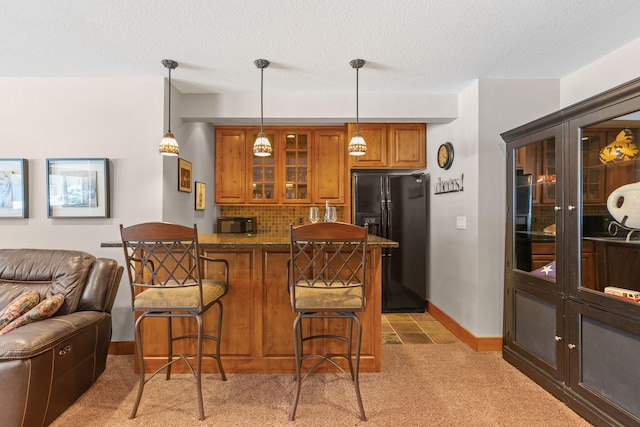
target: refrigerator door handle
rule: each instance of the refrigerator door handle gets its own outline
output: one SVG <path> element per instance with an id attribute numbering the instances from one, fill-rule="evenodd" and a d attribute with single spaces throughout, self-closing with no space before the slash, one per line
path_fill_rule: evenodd
<path id="1" fill-rule="evenodd" d="M 387 230 L 388 218 L 387 220 L 388 210 L 386 204 L 386 200 L 383 198 L 381 201 L 381 225 L 380 223 L 381 229 L 381 237 L 387 238 Z"/>
<path id="2" fill-rule="evenodd" d="M 387 177 L 385 181 L 384 191 L 385 209 L 385 214 L 386 220 L 384 221 L 385 227 L 385 233 L 384 237 L 390 240 L 393 236 L 392 221 L 392 209 L 391 186 L 391 178 Z"/>
<path id="3" fill-rule="evenodd" d="M 390 239 L 393 237 L 392 220 L 393 220 L 392 215 L 392 204 L 391 200 L 387 200 L 386 205 L 387 205 L 386 212 L 386 218 L 387 216 L 386 225 L 386 233 L 385 238 Z"/>

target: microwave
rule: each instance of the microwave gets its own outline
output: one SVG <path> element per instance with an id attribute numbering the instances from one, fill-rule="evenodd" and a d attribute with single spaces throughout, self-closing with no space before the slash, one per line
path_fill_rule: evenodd
<path id="1" fill-rule="evenodd" d="M 238 233 L 251 234 L 257 232 L 256 225 L 256 221 L 255 217 L 217 217 L 217 233 Z"/>

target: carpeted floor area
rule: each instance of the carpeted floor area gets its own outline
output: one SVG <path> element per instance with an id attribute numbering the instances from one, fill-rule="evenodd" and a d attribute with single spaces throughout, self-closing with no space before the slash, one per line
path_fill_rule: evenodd
<path id="1" fill-rule="evenodd" d="M 137 388 L 137 378 L 133 372 L 133 356 L 109 356 L 107 369 L 92 388 L 53 423 L 53 427 L 88 426 L 278 426 L 286 425 L 309 426 L 542 426 L 546 427 L 589 426 L 587 422 L 502 359 L 501 353 L 476 353 L 460 342 L 440 345 L 383 345 L 383 372 L 361 374 L 361 389 L 368 422 L 363 422 L 358 418 L 356 401 L 352 386 L 345 380 L 332 375 L 315 375 L 304 383 L 295 423 L 287 421 L 294 388 L 293 375 L 253 374 L 228 374 L 228 382 L 222 382 L 218 375 L 207 375 L 203 382 L 206 420 L 198 422 L 194 386 L 189 376 L 177 375 L 167 382 L 160 374 L 147 384 L 136 419 L 128 420 Z"/>

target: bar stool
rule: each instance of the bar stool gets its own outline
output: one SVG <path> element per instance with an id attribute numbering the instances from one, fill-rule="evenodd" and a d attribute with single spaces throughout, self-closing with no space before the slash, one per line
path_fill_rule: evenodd
<path id="1" fill-rule="evenodd" d="M 366 270 L 367 228 L 339 222 L 325 222 L 294 227 L 290 224 L 290 257 L 287 272 L 287 282 L 293 311 L 297 313 L 293 326 L 296 390 L 289 420 L 294 421 L 302 382 L 321 365 L 326 362 L 332 365 L 353 384 L 359 409 L 361 420 L 366 421 L 359 385 L 359 365 L 362 330 L 361 321 L 355 313 L 365 311 L 365 274 Z M 314 322 L 314 319 L 342 319 L 347 324 L 343 335 L 322 334 L 318 335 L 303 335 L 302 321 Z M 343 352 L 316 354 L 311 352 L 311 342 L 317 342 L 321 340 L 328 342 L 343 342 Z M 302 375 L 302 364 L 307 359 L 316 359 L 314 364 Z M 306 342 L 310 352 L 304 354 Z M 354 323 L 356 331 L 353 338 Z"/>
<path id="2" fill-rule="evenodd" d="M 134 225 L 120 228 L 132 295 L 132 308 L 135 313 L 140 313 L 135 322 L 135 338 L 137 346 L 138 364 L 140 370 L 138 392 L 130 417 L 135 418 L 139 406 L 145 384 L 163 369 L 167 368 L 166 379 L 170 379 L 172 363 L 180 360 L 184 361 L 195 380 L 198 406 L 198 418 L 203 421 L 204 415 L 201 381 L 202 356 L 215 358 L 223 381 L 227 380 L 220 360 L 220 342 L 223 307 L 220 298 L 228 292 L 228 264 L 226 260 L 209 258 L 200 254 L 197 229 L 169 223 L 154 222 Z M 146 379 L 141 334 L 141 324 L 145 318 L 164 317 L 168 322 L 168 351 L 167 362 Z M 173 336 L 171 318 L 195 318 L 197 325 L 197 333 Z M 202 315 L 213 306 L 218 306 L 217 331 L 216 336 L 204 335 Z M 195 340 L 196 349 L 195 353 L 185 354 L 173 353 L 173 343 L 183 340 Z M 215 341 L 215 354 L 203 354 L 203 339 Z M 219 280 L 204 279 L 204 262 L 211 263 L 211 268 L 207 270 L 209 277 L 215 273 L 220 276 Z M 188 358 L 195 358 L 195 370 Z M 217 264 L 219 269 L 212 268 Z"/>

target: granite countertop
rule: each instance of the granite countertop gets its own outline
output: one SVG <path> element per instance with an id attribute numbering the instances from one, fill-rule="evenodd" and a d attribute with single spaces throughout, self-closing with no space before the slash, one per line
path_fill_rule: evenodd
<path id="1" fill-rule="evenodd" d="M 199 234 L 199 243 L 201 247 L 237 248 L 256 247 L 285 248 L 289 248 L 289 237 L 288 233 L 256 233 L 251 235 L 241 234 Z M 368 246 L 386 248 L 392 248 L 399 247 L 399 243 L 391 240 L 370 234 L 367 241 Z M 121 247 L 122 243 L 118 241 L 116 242 L 105 242 L 101 243 L 101 247 Z"/>

